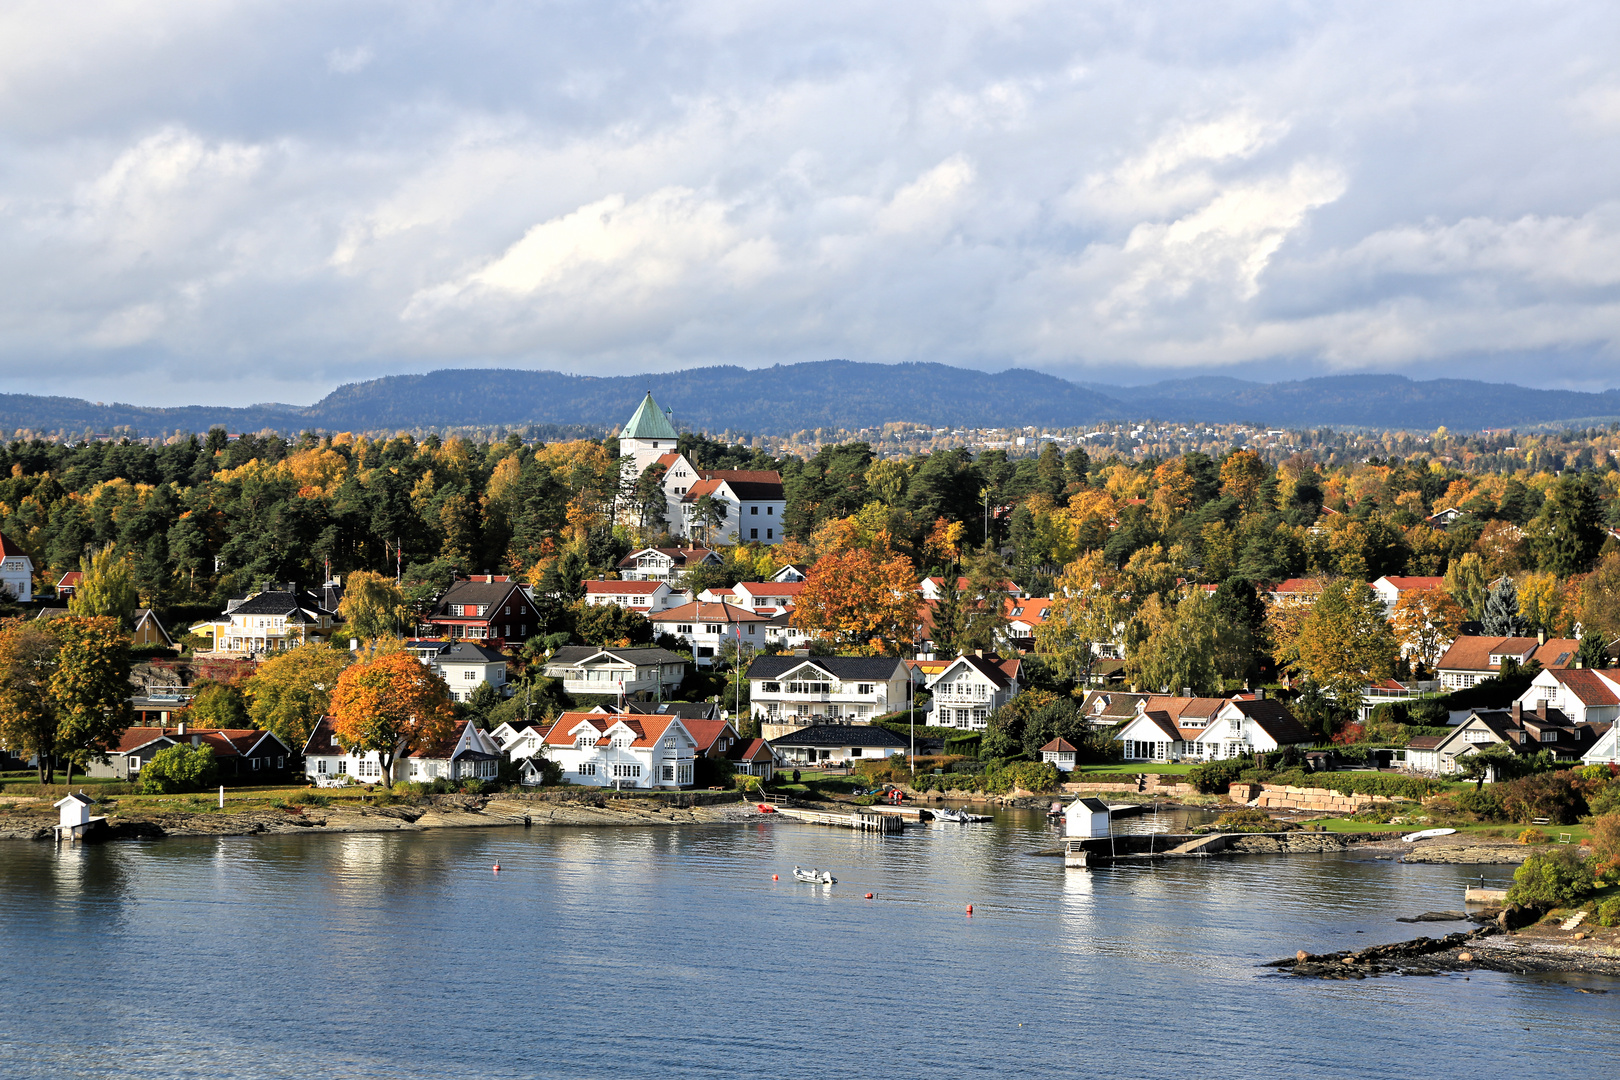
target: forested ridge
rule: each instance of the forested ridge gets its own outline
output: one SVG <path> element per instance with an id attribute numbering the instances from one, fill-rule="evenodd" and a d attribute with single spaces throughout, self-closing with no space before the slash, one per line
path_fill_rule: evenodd
<path id="1" fill-rule="evenodd" d="M 650 388 L 683 427 L 783 436 L 807 430 L 875 428 L 894 421 L 971 428 L 1019 426 L 1074 427 L 1110 420 L 1155 419 L 1179 422 L 1243 422 L 1289 428 L 1330 425 L 1429 430 L 1442 425 L 1466 429 L 1595 422 L 1620 417 L 1620 389 L 1592 393 L 1457 380 L 1414 381 L 1397 375 L 1345 375 L 1269 384 L 1219 377 L 1174 380 L 1130 387 L 1072 382 L 1049 374 L 1017 369 L 993 373 L 929 363 L 887 365 L 833 360 L 752 369 L 718 366 L 632 376 L 580 376 L 548 371 L 453 369 L 344 384 L 312 406 L 260 405 L 242 408 L 191 406 L 153 408 L 16 394 L 0 395 L 0 431 L 48 434 L 121 433 L 144 438 L 225 426 L 230 432 L 425 432 L 462 428 L 551 428 L 530 433 L 549 439 L 604 433 L 624 418 L 626 406 Z"/>

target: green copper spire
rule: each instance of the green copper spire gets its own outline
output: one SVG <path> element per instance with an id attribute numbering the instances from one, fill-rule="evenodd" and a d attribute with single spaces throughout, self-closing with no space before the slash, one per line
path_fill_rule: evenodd
<path id="1" fill-rule="evenodd" d="M 658 407 L 649 391 L 631 418 L 620 432 L 619 439 L 677 439 L 678 435 L 668 418 Z"/>

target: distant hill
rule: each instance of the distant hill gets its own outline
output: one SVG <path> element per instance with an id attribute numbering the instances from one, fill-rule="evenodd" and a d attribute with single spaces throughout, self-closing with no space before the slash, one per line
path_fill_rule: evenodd
<path id="1" fill-rule="evenodd" d="M 646 389 L 683 424 L 699 430 L 784 434 L 816 428 L 862 428 L 900 420 L 943 427 L 1074 426 L 1124 419 L 1254 423 L 1274 427 L 1351 426 L 1429 430 L 1441 425 L 1465 430 L 1620 420 L 1620 389 L 1594 393 L 1535 389 L 1465 380 L 1414 381 L 1399 375 L 1347 375 L 1268 384 L 1211 375 L 1131 387 L 1077 383 L 1019 368 L 995 374 L 937 364 L 884 365 L 835 360 L 756 369 L 722 366 L 631 376 L 596 377 L 526 370 L 458 369 L 388 377 L 342 386 L 311 407 L 269 404 L 240 408 L 153 408 L 16 394 L 0 394 L 0 431 L 108 432 L 127 427 L 142 435 L 205 430 L 217 424 L 234 431 L 283 430 L 368 431 L 454 427 L 541 426 L 602 432 L 624 422 Z"/>

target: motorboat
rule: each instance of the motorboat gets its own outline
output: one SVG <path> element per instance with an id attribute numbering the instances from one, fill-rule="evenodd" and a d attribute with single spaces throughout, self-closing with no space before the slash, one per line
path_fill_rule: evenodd
<path id="1" fill-rule="evenodd" d="M 929 808 L 934 821 L 941 822 L 965 822 L 969 820 L 967 815 L 962 811 L 945 807 Z"/>
<path id="2" fill-rule="evenodd" d="M 1402 842 L 1412 843 L 1421 840 L 1454 834 L 1458 831 L 1453 828 L 1435 828 L 1404 835 L 1400 838 Z"/>
<path id="3" fill-rule="evenodd" d="M 836 883 L 836 879 L 830 871 L 817 869 L 805 870 L 795 865 L 793 872 L 795 879 L 803 882 L 821 885 L 831 885 Z"/>

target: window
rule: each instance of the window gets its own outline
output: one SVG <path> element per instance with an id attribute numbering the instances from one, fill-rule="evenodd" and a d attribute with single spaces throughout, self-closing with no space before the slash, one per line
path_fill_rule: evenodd
<path id="1" fill-rule="evenodd" d="M 767 529 L 767 541 L 774 538 L 774 529 Z"/>
<path id="2" fill-rule="evenodd" d="M 705 624 L 705 633 L 717 635 L 722 632 L 722 626 L 719 624 Z"/>
<path id="3" fill-rule="evenodd" d="M 317 770 L 318 774 L 327 774 L 327 768 L 328 762 L 324 759 L 319 759 L 317 762 Z"/>
<path id="4" fill-rule="evenodd" d="M 1464 733 L 1464 741 L 1470 743 L 1478 744 L 1485 743 L 1492 741 L 1490 733 L 1485 731 L 1475 730 L 1471 730 Z"/>
<path id="5" fill-rule="evenodd" d="M 478 677 L 478 673 L 474 670 L 466 670 L 464 673 L 464 680 L 469 681 L 476 681 Z"/>
<path id="6" fill-rule="evenodd" d="M 611 775 L 617 779 L 635 779 L 641 776 L 641 766 L 637 764 L 613 764 L 611 767 L 612 771 Z"/>
<path id="7" fill-rule="evenodd" d="M 677 767 L 677 783 L 681 785 L 690 785 L 693 781 L 692 775 L 693 771 L 692 765 L 688 764 L 682 764 Z"/>
<path id="8" fill-rule="evenodd" d="M 767 506 L 767 516 L 774 516 L 774 506 Z"/>
<path id="9" fill-rule="evenodd" d="M 661 772 L 662 780 L 666 782 L 673 782 L 675 778 L 675 765 L 663 765 Z"/>
<path id="10" fill-rule="evenodd" d="M 261 767 L 261 759 L 257 757 L 251 758 L 251 769 L 254 771 L 258 771 Z"/>
<path id="11" fill-rule="evenodd" d="M 753 527 L 750 531 L 750 540 L 758 540 L 758 529 Z"/>
<path id="12" fill-rule="evenodd" d="M 771 694 L 780 693 L 780 682 L 775 682 L 767 681 L 762 683 L 761 692 Z"/>
<path id="13" fill-rule="evenodd" d="M 586 776 L 594 776 L 596 773 L 596 763 L 586 763 L 582 762 L 577 767 L 577 775 Z"/>
<path id="14" fill-rule="evenodd" d="M 757 516 L 759 509 L 757 505 L 753 506 L 750 506 L 750 516 Z"/>
<path id="15" fill-rule="evenodd" d="M 857 693 L 861 695 L 871 695 L 874 691 L 874 684 L 870 683 L 857 683 Z"/>
<path id="16" fill-rule="evenodd" d="M 506 605 L 503 612 L 507 616 L 511 615 L 511 605 Z"/>
<path id="17" fill-rule="evenodd" d="M 337 760 L 337 774 L 347 774 L 347 758 Z"/>
<path id="18" fill-rule="evenodd" d="M 129 768 L 129 772 L 132 774 L 140 771 L 142 762 L 140 756 L 130 756 L 128 760 Z"/>
<path id="19" fill-rule="evenodd" d="M 852 758 L 862 757 L 862 747 L 849 747 L 848 756 Z"/>
<path id="20" fill-rule="evenodd" d="M 676 633 L 680 635 L 688 635 L 692 634 L 693 630 L 692 624 L 677 624 L 676 629 Z"/>

